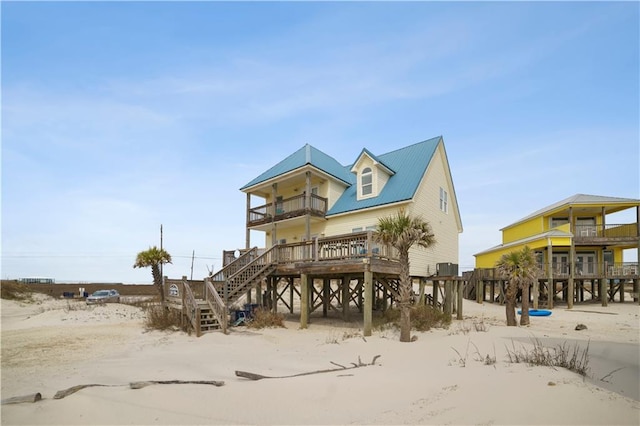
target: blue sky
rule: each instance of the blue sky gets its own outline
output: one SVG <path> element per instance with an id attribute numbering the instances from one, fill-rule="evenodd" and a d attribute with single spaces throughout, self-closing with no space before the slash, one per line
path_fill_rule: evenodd
<path id="1" fill-rule="evenodd" d="M 159 227 L 163 223 L 165 247 L 175 259 L 164 271 L 172 277 L 190 275 L 191 257 L 195 250 L 193 278 L 205 277 L 208 268 L 220 269 L 222 250 L 244 247 L 245 196 L 239 188 L 307 142 L 347 165 L 365 148 L 378 155 L 442 134 L 444 138 L 465 230 L 460 239 L 460 266 L 464 270 L 474 267 L 473 254 L 499 243 L 501 228 L 545 206 L 578 193 L 639 198 L 640 6 L 637 2 L 444 3 L 438 2 L 376 3 L 221 2 L 99 3 L 66 2 L 24 3 L 2 2 L 2 278 L 50 276 L 62 281 L 151 282 L 150 271 L 131 268 L 137 252 L 159 243 Z M 619 218 L 621 223 L 635 221 L 635 212 Z"/>

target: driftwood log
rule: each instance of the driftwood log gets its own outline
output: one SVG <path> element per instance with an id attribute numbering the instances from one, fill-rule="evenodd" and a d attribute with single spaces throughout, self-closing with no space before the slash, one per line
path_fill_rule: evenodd
<path id="1" fill-rule="evenodd" d="M 339 367 L 337 368 L 318 370 L 290 375 L 280 376 L 266 376 L 259 374 L 244 371 L 236 370 L 235 373 L 236 376 L 245 378 L 250 380 L 273 379 L 290 378 L 309 375 L 333 372 L 338 372 L 373 365 L 375 365 L 376 360 L 381 356 L 379 355 L 375 355 L 370 363 L 363 363 L 358 356 L 358 363 L 351 363 L 351 366 L 347 367 L 332 361 L 330 363 Z"/>
<path id="2" fill-rule="evenodd" d="M 59 391 L 54 395 L 53 399 L 61 399 L 67 396 L 77 392 L 85 388 L 90 387 L 105 387 L 122 386 L 120 385 L 115 385 L 93 384 L 85 384 L 83 385 L 78 385 Z"/>
<path id="3" fill-rule="evenodd" d="M 201 384 L 219 386 L 223 386 L 225 381 L 194 381 L 172 380 L 167 380 L 165 381 L 144 381 L 132 382 L 127 385 L 115 385 L 93 384 L 78 385 L 64 390 L 59 391 L 55 394 L 54 399 L 61 399 L 78 391 L 88 387 L 107 387 L 128 386 L 132 389 L 140 389 L 150 385 L 161 384 Z"/>
<path id="4" fill-rule="evenodd" d="M 139 389 L 150 385 L 161 384 L 196 384 L 211 385 L 219 387 L 224 385 L 224 381 L 193 381 L 171 380 L 166 381 L 147 381 L 131 382 L 128 386 L 132 389 Z"/>
<path id="5" fill-rule="evenodd" d="M 2 405 L 10 404 L 23 403 L 27 402 L 32 403 L 39 401 L 43 398 L 42 397 L 40 393 L 36 393 L 34 394 L 26 395 L 22 396 L 12 397 L 5 399 L 4 398 L 1 402 Z"/>

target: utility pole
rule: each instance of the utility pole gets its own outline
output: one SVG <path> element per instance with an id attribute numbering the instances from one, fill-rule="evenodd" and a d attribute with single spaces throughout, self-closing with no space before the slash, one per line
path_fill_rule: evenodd
<path id="1" fill-rule="evenodd" d="M 195 253 L 195 250 L 193 250 L 192 254 L 191 271 L 190 280 L 194 279 L 193 278 L 193 269 Z"/>
<path id="2" fill-rule="evenodd" d="M 163 247 L 163 226 L 161 223 L 160 228 L 160 249 L 162 253 Z M 161 278 L 163 281 L 163 285 L 164 283 L 163 266 L 163 262 L 160 262 L 160 266 Z"/>

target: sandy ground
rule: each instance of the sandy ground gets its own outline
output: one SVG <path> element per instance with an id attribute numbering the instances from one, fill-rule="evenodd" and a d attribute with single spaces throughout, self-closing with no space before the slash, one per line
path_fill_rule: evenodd
<path id="1" fill-rule="evenodd" d="M 120 304 L 88 307 L 81 302 L 39 299 L 34 305 L 2 300 L 1 390 L 3 399 L 41 392 L 42 401 L 1 406 L 1 424 L 13 424 L 176 424 L 450 424 L 454 425 L 533 424 L 607 425 L 640 424 L 640 308 L 637 304 L 577 305 L 571 312 L 559 306 L 550 317 L 532 317 L 530 327 L 504 327 L 504 306 L 465 301 L 463 321 L 454 321 L 449 328 L 413 333 L 418 339 L 413 343 L 399 343 L 397 331 L 374 331 L 373 336 L 363 338 L 360 321 L 345 323 L 338 319 L 312 316 L 309 329 L 301 330 L 295 317 L 286 321 L 286 329 L 254 330 L 238 327 L 229 334 L 211 333 L 198 338 L 178 332 L 144 331 L 142 312 L 136 307 Z M 585 378 L 567 370 L 507 362 L 507 348 L 530 348 L 535 339 L 546 344 L 589 345 L 589 377 Z M 338 367 L 334 364 L 369 363 L 379 354 L 376 364 L 340 371 L 297 377 L 252 381 L 235 376 L 236 369 L 269 376 L 283 376 Z M 224 380 L 224 386 L 186 384 L 154 385 L 135 390 L 128 387 L 130 382 L 149 380 Z M 85 388 L 63 399 L 52 399 L 56 392 L 79 384 L 101 384 L 114 386 Z M 587 330 L 575 331 L 577 323 L 587 324 Z M 486 365 L 487 355 L 497 362 Z"/>

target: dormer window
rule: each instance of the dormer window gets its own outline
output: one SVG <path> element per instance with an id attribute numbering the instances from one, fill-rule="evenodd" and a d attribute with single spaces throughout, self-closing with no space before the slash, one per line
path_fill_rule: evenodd
<path id="1" fill-rule="evenodd" d="M 367 196 L 373 194 L 373 181 L 372 168 L 367 167 L 362 170 L 361 175 L 361 190 L 362 196 Z"/>

